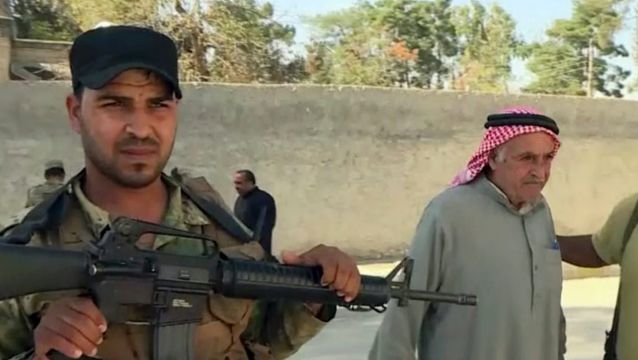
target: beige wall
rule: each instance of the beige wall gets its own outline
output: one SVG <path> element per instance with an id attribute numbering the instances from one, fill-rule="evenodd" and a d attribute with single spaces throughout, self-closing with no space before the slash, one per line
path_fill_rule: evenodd
<path id="1" fill-rule="evenodd" d="M 401 253 L 410 239 L 423 207 L 432 196 L 439 192 L 468 159 L 480 140 L 486 115 L 503 106 L 515 104 L 534 105 L 558 120 L 564 145 L 555 164 L 552 178 L 546 192 L 553 210 L 559 232 L 574 233 L 594 231 L 601 225 L 614 203 L 638 188 L 638 120 L 638 103 L 624 100 L 593 100 L 563 97 L 507 96 L 365 88 L 265 86 L 197 85 L 186 85 L 181 122 L 173 159 L 170 164 L 191 167 L 211 180 L 230 203 L 235 197 L 230 178 L 235 169 L 247 167 L 255 171 L 260 185 L 276 197 L 279 213 L 275 249 L 289 248 L 300 249 L 321 242 L 336 244 L 364 258 Z M 77 171 L 82 163 L 79 140 L 68 129 L 63 107 L 67 83 L 12 83 L 0 84 L 0 162 L 2 166 L 0 215 L 5 216 L 24 205 L 26 188 L 40 180 L 43 162 L 50 157 L 65 157 L 70 168 Z"/>
<path id="2" fill-rule="evenodd" d="M 12 28 L 13 24 L 11 19 L 7 17 L 3 17 L 3 12 L 2 5 L 0 5 L 0 82 L 7 81 L 9 78 L 9 72 L 11 57 L 11 50 Z"/>
<path id="3" fill-rule="evenodd" d="M 41 63 L 58 64 L 65 64 L 68 60 L 68 53 L 71 43 L 67 42 L 20 39 L 14 39 L 12 46 L 12 61 L 16 63 L 25 64 L 37 64 Z"/>

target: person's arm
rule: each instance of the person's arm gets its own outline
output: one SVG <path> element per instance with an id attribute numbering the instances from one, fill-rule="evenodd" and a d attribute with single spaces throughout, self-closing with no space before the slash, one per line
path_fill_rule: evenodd
<path id="1" fill-rule="evenodd" d="M 271 353 L 274 359 L 285 359 L 299 350 L 301 346 L 318 334 L 328 322 L 334 318 L 336 311 L 336 305 L 327 305 L 316 307 L 299 302 L 285 301 L 257 301 L 251 315 L 248 328 L 242 337 L 249 342 L 251 348 Z"/>
<path id="2" fill-rule="evenodd" d="M 264 205 L 266 209 L 266 213 L 262 233 L 262 238 L 261 242 L 263 247 L 268 253 L 272 253 L 272 236 L 276 221 L 276 207 L 274 199 L 269 194 Z"/>
<path id="3" fill-rule="evenodd" d="M 276 203 L 273 197 L 270 197 L 269 212 L 269 219 L 271 228 L 271 232 L 274 227 L 275 227 L 276 223 L 277 212 L 276 207 Z"/>
<path id="4" fill-rule="evenodd" d="M 595 249 L 593 243 L 592 234 L 587 235 L 565 236 L 557 235 L 557 240 L 559 243 L 562 260 L 570 264 L 581 267 L 597 268 L 609 265 L 600 258 Z"/>
<path id="5" fill-rule="evenodd" d="M 327 322 L 334 318 L 336 311 L 336 306 L 311 303 L 305 303 L 289 301 L 258 301 L 252 314 L 247 330 L 243 335 L 244 339 L 261 348 L 269 350 L 275 359 L 283 359 L 288 357 L 319 332 Z M 282 256 L 283 263 L 291 265 L 310 266 L 321 266 L 323 275 L 321 281 L 342 296 L 347 303 L 357 296 L 361 281 L 358 269 L 353 258 L 334 247 L 319 245 L 301 255 L 297 255 L 291 252 L 284 252 Z"/>
<path id="6" fill-rule="evenodd" d="M 415 359 L 418 342 L 430 303 L 422 301 L 410 301 L 406 307 L 398 307 L 397 302 L 392 300 L 389 305 L 381 324 L 378 330 L 368 356 L 368 360 L 402 360 Z M 425 211 L 419 223 L 411 246 L 409 255 L 414 261 L 414 267 L 410 287 L 416 290 L 437 291 L 442 277 L 441 271 L 445 253 L 444 240 L 445 227 L 441 220 L 436 208 L 430 205 Z"/>
<path id="7" fill-rule="evenodd" d="M 34 188 L 30 188 L 27 192 L 27 200 L 25 204 L 25 208 L 29 208 L 34 206 L 36 203 L 34 199 Z"/>
<path id="8" fill-rule="evenodd" d="M 625 198 L 616 205 L 599 231 L 590 235 L 568 236 L 557 236 L 561 250 L 563 260 L 574 265 L 586 267 L 598 267 L 620 263 L 623 257 L 625 232 L 627 229 L 629 221 L 638 200 L 638 194 L 634 194 Z M 634 229 L 629 229 L 630 233 Z"/>

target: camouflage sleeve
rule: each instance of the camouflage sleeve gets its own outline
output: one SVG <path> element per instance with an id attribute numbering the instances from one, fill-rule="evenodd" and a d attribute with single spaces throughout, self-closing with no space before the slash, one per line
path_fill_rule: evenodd
<path id="1" fill-rule="evenodd" d="M 0 302 L 0 359 L 20 360 L 33 358 L 33 331 L 39 322 L 47 307 L 51 302 L 62 298 L 76 296 L 80 293 L 78 290 L 68 290 L 33 294 Z"/>
<path id="2" fill-rule="evenodd" d="M 42 311 L 50 300 L 66 294 L 68 292 L 52 292 L 44 294 L 34 294 L 1 301 L 0 302 L 0 359 L 17 360 L 25 360 L 34 358 L 33 349 L 33 331 L 39 321 Z M 10 225 L 0 231 L 1 234 L 6 235 L 10 233 L 14 230 L 13 226 L 20 222 L 25 215 L 32 209 L 28 208 L 22 210 L 11 218 Z M 41 239 L 36 234 L 31 241 L 30 245 L 40 244 Z"/>
<path id="3" fill-rule="evenodd" d="M 31 358 L 30 352 L 33 346 L 32 336 L 33 326 L 33 314 L 30 316 L 26 307 L 22 299 L 12 299 L 0 302 L 0 359 L 9 359 L 14 360 Z"/>
<path id="4" fill-rule="evenodd" d="M 261 301 L 256 304 L 253 312 L 244 338 L 249 341 L 265 347 L 274 359 L 285 359 L 298 351 L 300 347 L 320 332 L 327 323 L 334 318 L 336 311 L 336 305 L 327 305 L 323 307 L 319 314 L 315 316 L 304 303 L 285 301 L 271 302 Z"/>
<path id="5" fill-rule="evenodd" d="M 29 208 L 32 207 L 37 204 L 36 198 L 35 198 L 34 194 L 36 190 L 35 188 L 29 188 L 27 192 L 27 200 L 25 204 L 25 208 Z"/>

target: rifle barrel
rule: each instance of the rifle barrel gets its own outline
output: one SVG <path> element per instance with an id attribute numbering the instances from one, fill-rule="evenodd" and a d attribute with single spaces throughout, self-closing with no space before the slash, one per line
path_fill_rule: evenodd
<path id="1" fill-rule="evenodd" d="M 459 305 L 468 305 L 473 306 L 477 305 L 477 298 L 475 295 L 457 294 L 452 294 L 433 292 L 414 290 L 396 290 L 392 289 L 392 298 L 404 298 L 408 300 L 414 300 L 436 302 L 440 302 L 451 303 Z"/>

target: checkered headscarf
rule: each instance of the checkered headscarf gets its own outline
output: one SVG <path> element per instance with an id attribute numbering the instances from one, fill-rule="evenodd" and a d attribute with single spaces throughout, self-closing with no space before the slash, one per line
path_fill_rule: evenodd
<path id="1" fill-rule="evenodd" d="M 478 149 L 468 162 L 466 167 L 455 176 L 450 185 L 455 186 L 471 182 L 478 176 L 488 163 L 489 155 L 493 150 L 515 137 L 520 135 L 537 132 L 542 132 L 546 133 L 552 137 L 554 141 L 554 155 L 558 150 L 561 144 L 556 134 L 550 130 L 541 126 L 529 125 L 508 125 L 504 126 L 497 126 L 488 128 Z M 540 112 L 530 107 L 520 106 L 503 109 L 499 113 L 510 114 L 529 114 L 542 115 Z"/>

